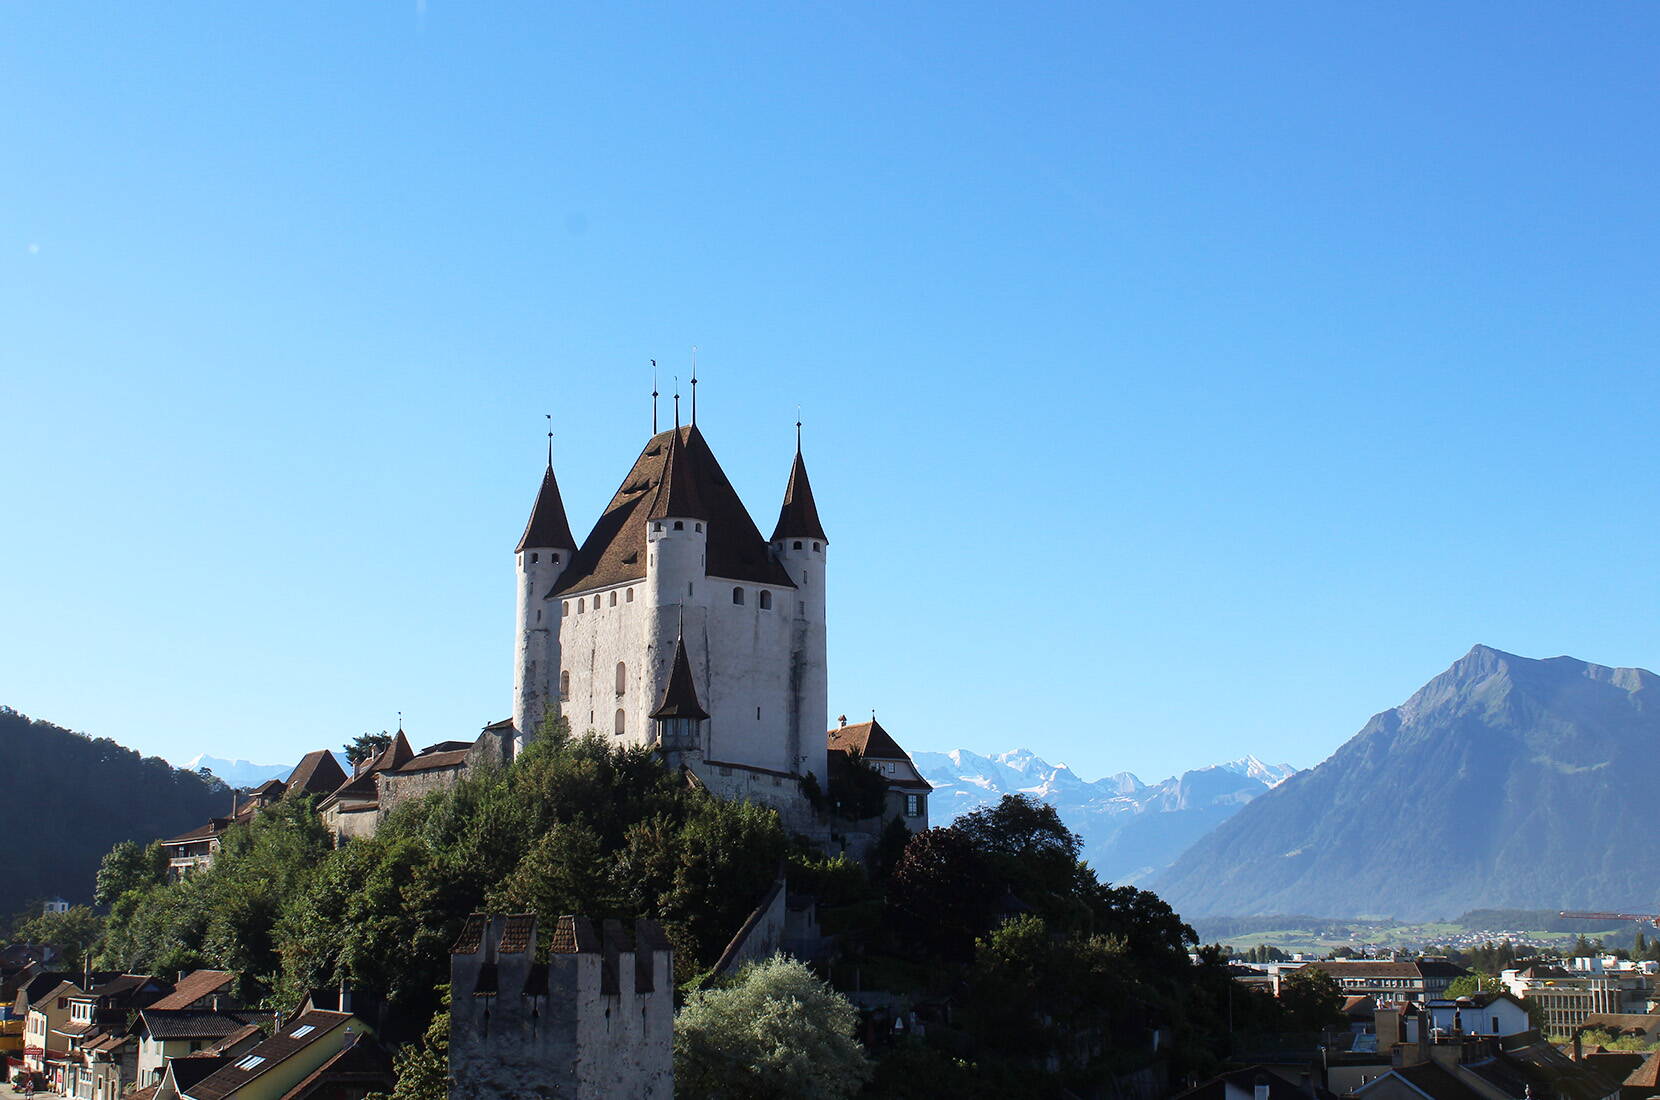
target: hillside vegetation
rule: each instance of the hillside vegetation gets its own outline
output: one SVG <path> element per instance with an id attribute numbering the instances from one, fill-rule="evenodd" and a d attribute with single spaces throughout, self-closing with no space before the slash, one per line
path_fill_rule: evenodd
<path id="1" fill-rule="evenodd" d="M 176 835 L 230 810 L 230 789 L 213 777 L 179 769 L 156 757 L 145 757 L 106 738 L 92 738 L 0 706 L 0 799 L 12 821 L 8 843 L 0 846 L 0 916 L 12 915 L 27 904 L 55 895 L 82 904 L 92 900 L 94 877 L 103 854 L 124 839 L 146 843 L 156 838 Z"/>

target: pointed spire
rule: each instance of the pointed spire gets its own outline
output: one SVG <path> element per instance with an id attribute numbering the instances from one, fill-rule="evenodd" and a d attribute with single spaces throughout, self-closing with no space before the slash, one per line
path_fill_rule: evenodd
<path id="1" fill-rule="evenodd" d="M 797 420 L 797 446 L 778 520 L 771 541 L 777 541 L 787 538 L 812 538 L 827 544 L 828 540 L 819 517 L 801 450 L 801 422 Z"/>
<path id="2" fill-rule="evenodd" d="M 681 719 L 703 720 L 709 717 L 698 699 L 692 672 L 686 653 L 683 634 L 677 635 L 676 646 L 671 672 L 661 703 L 649 716 L 652 720 Z"/>
<path id="3" fill-rule="evenodd" d="M 690 440 L 697 434 L 695 428 L 686 428 L 684 437 L 677 424 L 676 430 L 670 434 L 660 482 L 647 518 L 654 520 L 671 516 L 708 519 L 708 512 L 693 469 L 694 457 Z"/>
<path id="4" fill-rule="evenodd" d="M 528 548 L 575 549 L 576 543 L 571 533 L 552 463 L 552 430 L 548 434 L 548 464 L 525 530 L 514 552 L 522 552 Z"/>

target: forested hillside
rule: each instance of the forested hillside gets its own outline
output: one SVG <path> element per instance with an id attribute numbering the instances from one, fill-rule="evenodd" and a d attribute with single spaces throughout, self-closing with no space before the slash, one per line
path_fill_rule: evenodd
<path id="1" fill-rule="evenodd" d="M 92 738 L 0 706 L 0 793 L 10 822 L 8 843 L 0 847 L 0 918 L 11 916 L 30 901 L 56 895 L 78 903 L 89 903 L 100 858 L 117 842 L 131 840 L 143 843 L 182 832 L 230 810 L 230 791 L 218 780 L 175 768 L 158 757 L 145 757 L 106 738 Z"/>

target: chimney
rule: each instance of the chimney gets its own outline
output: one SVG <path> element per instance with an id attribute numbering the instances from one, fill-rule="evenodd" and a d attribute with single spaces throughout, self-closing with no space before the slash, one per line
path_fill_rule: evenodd
<path id="1" fill-rule="evenodd" d="M 847 724 L 847 716 L 844 714 L 838 717 L 839 728 L 844 728 Z"/>
<path id="2" fill-rule="evenodd" d="M 187 972 L 183 970 L 178 970 L 176 973 L 176 978 L 175 980 L 176 984 L 183 983 L 187 976 Z"/>
<path id="3" fill-rule="evenodd" d="M 339 984 L 338 995 L 338 1011 L 342 1013 L 352 1013 L 352 995 L 350 987 L 346 979 L 342 978 Z"/>
<path id="4" fill-rule="evenodd" d="M 1576 1062 L 1582 1061 L 1583 1057 L 1582 1042 L 1582 1034 L 1581 1030 L 1576 1028 L 1572 1036 L 1572 1060 Z"/>

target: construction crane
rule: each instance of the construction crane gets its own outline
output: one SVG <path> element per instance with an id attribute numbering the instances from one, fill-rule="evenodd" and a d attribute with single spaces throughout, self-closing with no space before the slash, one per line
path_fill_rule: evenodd
<path id="1" fill-rule="evenodd" d="M 1561 918 L 1648 923 L 1660 929 L 1660 914 L 1638 914 L 1607 912 L 1560 911 L 1558 915 Z"/>

